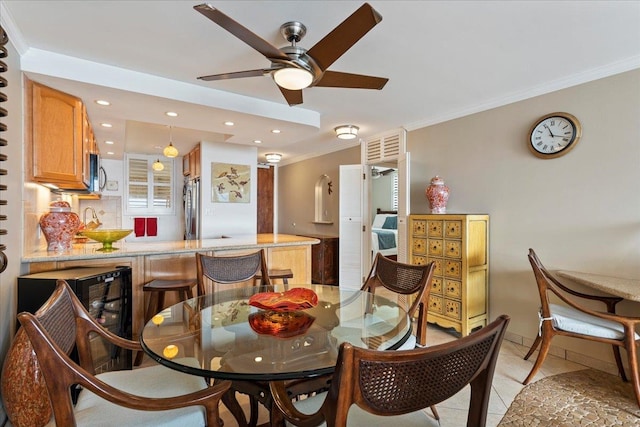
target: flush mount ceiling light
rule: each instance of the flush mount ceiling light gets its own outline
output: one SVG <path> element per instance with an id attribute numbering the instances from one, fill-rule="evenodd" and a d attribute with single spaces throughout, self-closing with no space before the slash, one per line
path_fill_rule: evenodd
<path id="1" fill-rule="evenodd" d="M 163 152 L 164 156 L 168 157 L 169 158 L 173 158 L 178 156 L 178 151 L 172 144 L 172 132 L 171 134 L 172 128 L 173 127 L 169 126 L 169 131 L 170 135 L 169 140 L 170 141 L 168 146 L 164 148 Z"/>
<path id="2" fill-rule="evenodd" d="M 275 82 L 281 87 L 290 90 L 300 90 L 308 87 L 313 82 L 313 74 L 305 69 L 297 68 L 284 68 L 276 71 L 273 75 Z"/>
<path id="3" fill-rule="evenodd" d="M 356 138 L 358 133 L 359 127 L 352 125 L 342 125 L 334 128 L 336 134 L 339 139 L 352 139 Z"/>
<path id="4" fill-rule="evenodd" d="M 158 172 L 164 170 L 164 164 L 158 159 L 152 164 L 152 168 L 153 170 Z"/>
<path id="5" fill-rule="evenodd" d="M 267 162 L 272 163 L 277 163 L 281 160 L 282 156 L 281 154 L 277 153 L 269 153 L 265 155 Z"/>

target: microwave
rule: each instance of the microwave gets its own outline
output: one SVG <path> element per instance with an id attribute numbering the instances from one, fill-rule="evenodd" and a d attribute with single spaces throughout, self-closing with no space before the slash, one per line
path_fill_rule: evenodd
<path id="1" fill-rule="evenodd" d="M 68 193 L 82 195 L 88 195 L 99 196 L 101 190 L 106 183 L 106 174 L 100 163 L 100 156 L 97 154 L 89 154 L 89 169 L 88 186 L 84 189 L 74 189 L 64 188 L 64 186 L 60 186 L 60 188 L 51 191 L 55 193 Z"/>

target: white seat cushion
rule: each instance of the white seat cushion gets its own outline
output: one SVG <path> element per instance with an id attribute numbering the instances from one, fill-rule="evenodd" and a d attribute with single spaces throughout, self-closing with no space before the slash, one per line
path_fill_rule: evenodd
<path id="1" fill-rule="evenodd" d="M 348 414 L 347 423 L 347 427 L 356 427 L 361 426 L 366 427 L 370 427 L 382 425 L 388 425 L 402 427 L 434 427 L 439 426 L 438 422 L 431 416 L 426 413 L 431 409 L 422 410 L 403 415 L 387 416 L 380 416 L 369 413 L 354 404 L 351 407 Z M 299 400 L 293 403 L 297 409 L 304 413 L 311 414 L 318 410 L 322 404 L 326 396 L 326 392 L 305 399 Z M 293 426 L 287 422 L 286 426 Z M 326 426 L 326 422 L 319 425 Z"/>
<path id="2" fill-rule="evenodd" d="M 554 328 L 564 331 L 577 333 L 590 336 L 621 340 L 624 338 L 624 329 L 622 324 L 593 316 L 568 306 L 553 304 L 549 304 L 553 324 Z M 635 337 L 637 341 L 640 337 L 636 332 Z"/>
<path id="3" fill-rule="evenodd" d="M 75 414 L 77 426 L 152 426 L 206 426 L 205 410 L 202 406 L 198 406 L 162 411 L 148 411 L 134 410 L 116 405 L 101 398 L 87 390 L 82 390 L 75 408 Z M 131 370 L 113 371 L 96 375 L 99 379 L 118 389 L 140 396 L 151 397 L 166 397 L 177 396 L 205 389 L 207 385 L 202 377 L 186 374 L 163 366 L 159 365 Z M 195 367 L 199 366 L 196 359 L 187 362 Z M 56 426 L 53 418 L 47 426 Z"/>

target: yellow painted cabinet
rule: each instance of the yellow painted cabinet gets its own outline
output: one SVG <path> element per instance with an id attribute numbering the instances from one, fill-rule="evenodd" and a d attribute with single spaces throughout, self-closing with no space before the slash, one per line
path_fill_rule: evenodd
<path id="1" fill-rule="evenodd" d="M 409 221 L 409 235 L 410 263 L 423 265 L 433 261 L 435 266 L 429 300 L 428 321 L 446 328 L 453 328 L 464 336 L 468 335 L 475 328 L 485 326 L 488 320 L 488 237 L 489 219 L 488 215 L 454 214 L 431 214 L 427 215 L 411 215 Z"/>

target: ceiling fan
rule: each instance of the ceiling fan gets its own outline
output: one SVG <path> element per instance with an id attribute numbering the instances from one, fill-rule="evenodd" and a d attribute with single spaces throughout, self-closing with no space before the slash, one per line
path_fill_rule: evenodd
<path id="1" fill-rule="evenodd" d="M 372 165 L 371 171 L 371 175 L 373 179 L 376 179 L 382 176 L 385 176 L 396 171 L 396 169 L 391 168 L 383 169 L 379 167 L 373 166 Z"/>
<path id="2" fill-rule="evenodd" d="M 198 77 L 199 80 L 210 81 L 261 76 L 271 74 L 283 95 L 290 106 L 302 104 L 303 100 L 302 89 L 315 86 L 322 87 L 354 88 L 365 89 L 382 89 L 389 79 L 385 78 L 339 72 L 328 70 L 330 66 L 369 31 L 382 20 L 382 16 L 367 3 L 365 3 L 309 50 L 296 46 L 306 33 L 306 28 L 302 23 L 295 21 L 287 22 L 280 27 L 281 34 L 292 45 L 279 48 L 274 46 L 209 4 L 200 4 L 193 8 L 265 56 L 272 63 L 269 68 L 210 75 Z"/>

